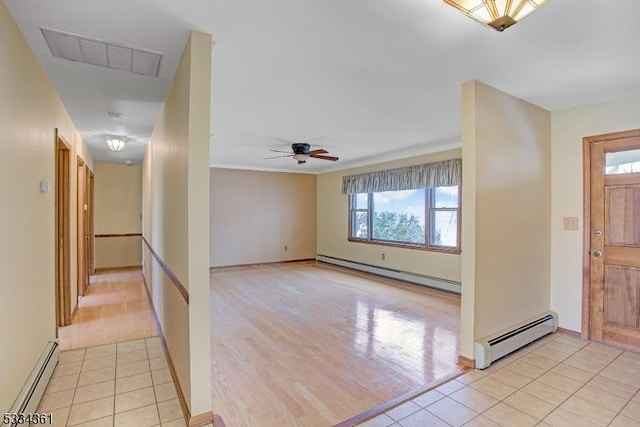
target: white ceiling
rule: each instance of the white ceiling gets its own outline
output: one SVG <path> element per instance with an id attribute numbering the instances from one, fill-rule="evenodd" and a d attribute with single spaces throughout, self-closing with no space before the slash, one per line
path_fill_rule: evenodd
<path id="1" fill-rule="evenodd" d="M 640 24 L 640 0 L 552 0 L 545 6 L 502 34 L 482 26 L 439 0 L 93 0 L 4 0 L 97 161 L 140 161 L 191 28 L 211 33 L 215 41 L 212 72 L 211 165 L 316 173 L 460 146 L 461 84 L 475 78 L 546 109 L 555 110 L 640 92 Z M 39 29 L 44 27 L 162 53 L 159 78 L 151 77 L 53 58 Z M 264 160 L 274 154 L 269 149 L 288 150 L 287 141 L 311 142 L 314 148 L 324 148 L 341 160 L 336 163 L 313 159 L 300 166 L 289 158 Z M 121 153 L 110 153 L 104 144 L 104 135 L 123 134 L 131 141 Z M 124 113 L 118 121 L 107 117 L 107 110 Z"/>

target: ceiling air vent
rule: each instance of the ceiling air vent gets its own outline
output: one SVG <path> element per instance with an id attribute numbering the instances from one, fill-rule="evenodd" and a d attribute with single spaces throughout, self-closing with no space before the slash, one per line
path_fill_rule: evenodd
<path id="1" fill-rule="evenodd" d="M 76 62 L 91 64 L 153 77 L 157 77 L 162 55 L 158 53 L 122 45 L 49 29 L 40 28 L 54 57 L 60 58 Z"/>

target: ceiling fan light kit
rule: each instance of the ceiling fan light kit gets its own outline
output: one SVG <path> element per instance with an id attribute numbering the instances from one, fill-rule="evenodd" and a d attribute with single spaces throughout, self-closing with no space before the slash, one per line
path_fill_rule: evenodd
<path id="1" fill-rule="evenodd" d="M 106 143 L 110 150 L 114 152 L 118 152 L 122 150 L 126 144 L 127 141 L 123 138 L 119 137 L 107 137 L 106 139 Z"/>
<path id="2" fill-rule="evenodd" d="M 543 6 L 549 0 L 443 0 L 448 4 L 456 8 L 468 16 L 477 21 L 496 30 L 501 32 L 518 22 L 531 13 Z"/>
<path id="3" fill-rule="evenodd" d="M 269 159 L 287 157 L 291 157 L 296 160 L 298 164 L 304 164 L 310 158 L 314 158 L 332 161 L 336 161 L 340 158 L 333 156 L 327 156 L 328 151 L 321 149 L 311 150 L 311 145 L 307 143 L 293 143 L 291 146 L 291 154 L 280 156 L 270 157 L 266 159 Z M 284 151 L 276 150 L 271 149 L 271 151 L 280 153 Z"/>

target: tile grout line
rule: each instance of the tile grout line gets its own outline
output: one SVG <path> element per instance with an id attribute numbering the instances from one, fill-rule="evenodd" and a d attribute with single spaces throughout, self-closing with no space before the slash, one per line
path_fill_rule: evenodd
<path id="1" fill-rule="evenodd" d="M 74 389 L 72 398 L 70 403 L 69 410 L 65 423 L 65 427 L 69 425 L 69 418 L 70 420 L 72 410 L 74 406 L 74 402 L 77 391 L 80 378 L 82 372 L 82 368 L 84 365 L 86 358 L 86 350 L 85 348 L 83 355 L 82 362 L 80 366 L 80 370 L 78 374 L 78 378 Z"/>
<path id="2" fill-rule="evenodd" d="M 114 376 L 114 383 L 113 388 L 114 386 L 113 394 L 114 398 L 113 399 L 113 408 L 112 423 L 112 427 L 115 427 L 116 417 L 116 400 L 117 386 L 118 354 L 118 347 L 116 343 L 115 363 Z"/>
<path id="3" fill-rule="evenodd" d="M 149 371 L 151 376 L 151 380 L 154 397 L 156 409 L 158 416 L 159 424 L 161 427 L 162 423 L 158 402 L 155 384 L 153 380 L 153 375 L 151 370 L 149 352 L 149 348 L 147 344 L 147 341 L 145 339 L 145 349 L 147 356 L 147 361 L 149 365 Z"/>
<path id="4" fill-rule="evenodd" d="M 497 406 L 497 404 L 501 402 L 506 405 L 515 410 L 522 412 L 531 417 L 536 418 L 514 407 L 507 402 L 504 401 L 519 391 L 522 391 L 522 388 L 530 384 L 535 381 L 539 378 L 548 373 L 553 369 L 562 364 L 566 360 L 572 356 L 586 346 L 585 346 L 577 350 L 562 361 L 557 363 L 549 369 L 543 368 L 547 370 L 530 381 L 522 387 L 517 388 L 515 392 L 507 396 L 499 402 L 491 407 Z M 543 418 L 537 421 L 538 422 L 534 425 L 538 425 L 543 422 L 548 416 L 562 405 L 565 401 L 569 399 L 572 395 L 570 396 L 552 409 L 552 411 Z M 527 354 L 531 354 L 533 351 L 541 349 L 546 345 L 554 341 L 560 337 L 558 336 L 539 346 L 535 348 Z M 564 391 L 557 388 L 547 384 L 542 383 L 557 390 Z M 488 410 L 483 411 L 482 415 L 483 414 L 491 408 L 486 409 Z M 540 355 L 534 354 L 537 356 L 546 357 Z M 521 359 L 522 357 L 519 358 L 515 360 Z M 528 394 L 524 391 L 522 392 Z M 559 375 L 564 376 L 560 374 Z M 565 352 L 560 352 L 563 353 Z M 554 359 L 549 359 L 552 360 Z M 500 380 L 495 380 L 498 381 Z M 535 397 L 537 396 L 532 396 Z"/>
<path id="5" fill-rule="evenodd" d="M 481 412 L 477 413 L 476 418 L 481 415 L 482 415 L 500 403 L 502 403 L 517 411 L 522 412 L 530 417 L 535 418 L 531 415 L 526 413 L 515 407 L 509 404 L 506 400 L 507 399 L 515 394 L 520 391 L 533 397 L 538 398 L 522 390 L 526 386 L 537 380 L 537 379 L 561 365 L 567 360 L 582 350 L 587 348 L 590 345 L 588 344 L 577 349 L 573 353 L 569 354 L 562 351 L 556 350 L 560 353 L 567 354 L 567 357 L 561 361 L 555 361 L 559 363 L 557 363 L 543 373 L 532 379 L 523 386 L 521 387 L 514 387 L 499 380 L 500 379 L 491 378 L 493 380 L 505 385 L 515 388 L 514 392 L 506 396 L 502 399 L 498 400 L 498 402 Z M 623 354 L 625 353 L 623 350 L 622 352 L 597 372 L 586 382 L 582 383 L 581 387 L 574 392 L 569 394 L 567 398 L 554 407 L 552 411 L 543 418 L 538 420 L 537 425 L 541 423 L 553 412 L 557 409 L 568 400 L 575 395 L 590 382 L 593 378 L 597 376 L 605 369 L 609 366 Z M 526 353 L 530 354 L 534 351 L 540 349 L 556 340 L 556 339 L 560 337 L 556 337 Z M 526 355 L 522 355 L 511 362 L 499 369 L 495 371 L 498 372 L 504 369 L 510 370 L 507 368 L 510 364 L 518 360 L 520 360 Z M 558 375 L 567 379 L 572 380 L 578 382 L 582 382 L 566 376 L 560 373 L 554 372 Z M 632 400 L 633 396 L 625 403 L 625 406 L 615 415 L 613 419 L 620 414 L 626 405 Z M 456 400 L 452 398 L 452 399 L 463 406 L 475 412 L 474 409 L 469 407 L 463 403 Z M 542 383 L 557 390 L 565 392 L 563 390 L 548 384 Z M 465 384 L 465 387 L 469 387 L 475 382 L 480 381 L 480 379 L 468 384 Z M 490 373 L 482 378 L 485 378 L 489 377 L 494 373 Z M 573 414 L 588 421 L 591 421 L 582 417 L 577 414 Z M 423 408 L 433 415 L 435 415 L 430 410 L 429 412 L 427 408 Z M 601 406 L 602 405 L 597 405 L 605 409 L 609 409 Z M 482 392 L 472 387 L 475 390 L 481 393 Z M 449 395 L 445 395 L 445 397 L 450 397 L 451 393 Z"/>
<path id="6" fill-rule="evenodd" d="M 429 405 L 430 406 L 447 397 L 451 398 L 455 402 L 473 411 L 477 414 L 472 420 L 482 415 L 500 403 L 503 403 L 513 409 L 524 413 L 533 418 L 537 418 L 515 407 L 504 401 L 511 396 L 520 391 L 534 398 L 540 399 L 538 397 L 523 390 L 523 388 L 535 381 L 547 373 L 551 372 L 565 379 L 574 381 L 580 384 L 580 387 L 573 392 L 570 393 L 564 390 L 549 384 L 541 383 L 556 390 L 569 394 L 567 398 L 563 400 L 558 404 L 551 404 L 554 408 L 541 419 L 537 419 L 535 426 L 544 423 L 548 416 L 562 406 L 565 402 L 574 397 L 583 389 L 590 384 L 593 379 L 601 375 L 601 373 L 621 358 L 626 352 L 624 350 L 617 354 L 616 356 L 595 372 L 590 371 L 574 366 L 566 364 L 566 361 L 573 357 L 578 353 L 583 350 L 600 353 L 588 347 L 593 342 L 588 342 L 587 344 L 574 349 L 571 353 L 556 349 L 557 352 L 567 356 L 561 361 L 549 359 L 557 363 L 548 368 L 544 368 L 534 365 L 538 368 L 544 369 L 544 372 L 532 378 L 528 378 L 529 380 L 523 387 L 514 387 L 498 379 L 492 378 L 494 380 L 502 384 L 513 387 L 515 391 L 506 396 L 493 405 L 481 412 L 476 412 L 475 410 L 451 397 L 455 392 L 447 394 L 443 394 L 442 398 L 439 399 Z M 562 365 L 567 366 L 571 368 L 580 369 L 592 375 L 585 381 L 575 379 L 564 374 L 553 370 Z M 607 424 L 611 424 L 617 417 L 621 415 L 624 410 L 628 405 L 636 396 L 640 396 L 640 390 L 636 390 L 629 398 L 623 398 L 615 394 L 616 397 L 626 401 L 620 410 L 615 411 L 595 403 L 596 406 L 606 409 L 614 413 L 612 420 Z M 526 352 L 505 365 L 501 368 L 495 371 L 498 372 L 504 369 L 509 370 L 509 365 L 514 362 L 521 359 L 536 350 L 541 349 L 545 346 L 553 342 L 558 337 L 534 348 L 530 351 Z M 472 387 L 473 383 L 479 381 L 484 378 L 488 378 L 495 372 L 492 372 L 477 379 L 469 383 L 460 382 L 465 386 L 463 388 L 468 387 L 483 394 L 486 394 Z M 429 414 L 439 419 L 448 424 L 445 420 L 443 420 L 435 414 L 427 409 L 429 408 L 420 406 L 422 411 L 424 408 Z M 570 411 L 569 412 L 573 415 L 590 422 L 592 421 Z M 397 421 L 390 417 L 393 422 L 392 424 L 401 423 L 402 420 Z M 605 376 L 604 378 L 611 381 L 620 382 Z M 602 390 L 597 387 L 589 386 L 605 392 L 607 390 Z M 405 419 L 414 414 L 410 414 L 402 419 Z M 607 356 L 604 352 L 599 354 Z M 543 354 L 537 356 L 546 357 Z M 585 399 L 588 403 L 594 403 L 589 401 Z M 590 359 L 584 359 L 588 361 Z M 517 371 L 511 371 L 517 373 Z M 577 359 L 580 360 L 579 356 Z"/>
<path id="7" fill-rule="evenodd" d="M 558 409 L 567 401 L 572 397 L 588 383 L 583 383 L 576 391 L 572 393 L 567 393 L 570 395 L 565 399 L 563 400 L 557 405 L 543 419 L 539 420 L 538 424 L 546 421 L 543 420 L 547 419 L 550 414 L 554 412 Z M 589 346 L 589 343 L 574 352 L 562 361 L 558 363 L 548 370 L 543 374 L 538 377 L 539 378 L 562 364 L 567 360 L 572 357 L 577 353 Z M 550 385 L 545 383 L 541 383 L 560 391 L 567 392 L 552 385 Z M 605 369 L 608 365 L 600 369 L 594 376 L 594 377 L 598 375 L 601 371 Z M 585 418 L 584 418 L 577 414 L 573 414 L 576 416 L 587 421 L 592 422 Z M 568 379 L 574 380 L 559 373 L 555 373 L 558 375 Z M 549 341 L 551 342 L 556 339 Z M 569 412 L 573 413 L 574 412 L 568 411 Z"/>
<path id="8" fill-rule="evenodd" d="M 594 374 L 594 376 L 587 382 L 583 383 L 581 387 L 571 394 L 556 407 L 553 412 L 560 407 L 570 399 L 575 396 L 579 397 L 575 395 L 586 386 L 591 380 L 597 376 L 608 367 L 619 357 L 625 352 L 623 351 L 617 356 L 607 364 Z M 595 424 L 596 423 L 586 418 L 582 417 L 582 416 L 571 411 L 567 411 L 580 418 L 584 419 Z M 584 349 L 587 349 L 592 342 L 589 342 L 586 346 L 574 353 L 572 356 Z M 606 425 L 609 425 L 619 414 L 614 415 L 613 419 Z M 600 405 L 590 402 L 602 408 L 607 409 Z M 588 351 L 593 351 L 592 349 Z M 547 415 L 545 419 L 549 416 Z"/>
<path id="9" fill-rule="evenodd" d="M 566 402 L 573 397 L 588 384 L 591 380 L 597 376 L 615 361 L 619 357 L 625 352 L 623 351 L 607 364 L 594 374 L 592 378 L 585 382 L 574 392 L 569 394 L 569 396 L 558 404 L 554 409 L 541 420 L 540 420 L 538 424 L 542 423 L 552 413 L 556 410 L 560 408 Z M 568 359 L 572 357 L 577 353 L 583 350 L 588 348 L 591 343 L 591 342 L 584 346 L 577 350 L 567 358 L 563 361 L 557 364 L 552 368 L 548 370 L 544 373 L 552 372 L 550 371 L 563 363 Z M 590 420 L 572 412 L 573 411 L 567 411 L 574 415 L 589 422 L 594 422 Z M 552 385 L 546 384 L 548 386 L 560 391 L 565 391 Z M 562 373 L 556 373 L 563 377 L 568 379 L 573 380 L 573 379 L 561 374 Z M 620 413 L 622 410 L 617 413 L 609 423 L 610 424 Z M 607 409 L 600 405 L 596 404 L 598 406 Z M 545 374 L 540 375 L 541 376 Z"/>
<path id="10" fill-rule="evenodd" d="M 109 357 L 110 355 L 101 356 L 90 359 L 86 359 L 86 355 L 88 348 L 83 349 L 83 357 L 81 361 L 80 371 L 73 391 L 73 395 L 68 414 L 65 426 L 70 427 L 69 420 L 71 413 L 71 409 L 76 406 L 74 401 L 79 387 L 88 387 L 110 381 L 114 381 L 114 390 L 113 397 L 114 401 L 113 405 L 112 420 L 113 425 L 115 425 L 115 407 L 116 389 L 118 361 L 118 343 L 110 343 L 103 346 L 115 345 L 116 351 L 114 354 L 115 359 L 114 374 L 113 380 L 101 381 L 83 386 L 79 386 L 80 378 L 82 373 L 95 371 L 99 369 L 95 369 L 88 371 L 83 371 L 84 364 L 89 360 L 93 360 L 105 357 Z M 80 402 L 83 404 L 94 402 L 104 398 L 97 398 L 84 402 Z M 84 421 L 86 422 L 95 421 L 102 418 L 107 418 L 105 417 Z M 139 374 L 133 374 L 122 378 L 126 378 Z M 136 341 L 140 341 L 138 340 L 130 340 L 124 342 Z M 145 354 L 147 348 L 145 340 Z M 90 347 L 92 348 L 99 347 L 103 345 Z M 149 367 L 149 374 L 151 375 L 150 365 Z M 80 348 L 75 350 L 68 350 L 71 351 L 81 350 Z M 134 350 L 126 353 L 134 352 Z M 147 361 L 149 360 L 147 353 Z M 130 363 L 136 363 L 135 361 Z"/>
<path id="11" fill-rule="evenodd" d="M 610 425 L 617 417 L 621 415 L 622 412 L 626 407 L 632 400 L 638 392 L 637 390 L 626 402 L 619 411 L 615 414 L 613 418 L 609 423 L 608 425 Z M 626 353 L 626 351 L 622 351 L 619 355 L 610 362 L 606 367 L 602 369 L 602 371 L 608 367 L 621 357 L 622 355 Z"/>
<path id="12" fill-rule="evenodd" d="M 519 388 L 515 388 L 515 391 L 502 399 L 496 399 L 470 386 L 475 382 L 480 381 L 480 379 L 467 384 L 460 382 L 464 386 L 459 389 L 451 393 L 447 394 L 442 393 L 443 397 L 434 402 L 429 405 L 430 406 L 446 398 L 450 399 L 477 414 L 467 422 L 469 422 L 478 417 L 482 415 L 487 411 L 496 406 L 500 403 L 504 403 L 506 405 L 512 407 L 503 401 L 521 389 Z M 463 403 L 458 401 L 450 396 L 458 391 L 468 387 L 476 391 L 497 400 L 497 402 L 488 408 L 481 412 L 479 412 L 474 409 L 469 407 Z M 447 425 L 452 426 L 450 424 L 429 410 L 427 405 L 427 407 L 421 407 L 421 411 L 423 409 L 433 416 L 442 421 Z M 509 364 L 524 357 L 524 354 L 516 358 L 515 360 L 508 363 L 504 366 L 496 371 L 497 372 L 503 369 L 506 369 Z M 545 345 L 546 343 L 542 345 L 534 348 L 530 351 L 524 353 L 529 354 L 533 351 Z M 394 421 L 391 425 L 402 422 L 400 420 L 397 421 L 391 417 Z M 500 383 L 511 387 L 511 386 L 500 381 L 492 378 L 495 381 L 500 382 Z M 490 377 L 492 373 L 489 373 L 482 378 Z M 402 419 L 404 419 L 416 413 L 413 413 Z M 554 338 L 548 341 L 551 342 L 557 338 Z M 512 408 L 521 412 L 518 408 Z M 535 380 L 531 380 L 528 384 Z M 456 382 L 456 379 L 451 380 Z M 435 387 L 433 390 L 437 391 Z M 382 413 L 386 415 L 386 412 Z"/>

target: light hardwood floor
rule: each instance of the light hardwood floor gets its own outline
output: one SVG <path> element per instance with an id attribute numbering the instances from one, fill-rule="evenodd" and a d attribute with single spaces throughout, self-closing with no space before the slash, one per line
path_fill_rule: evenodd
<path id="1" fill-rule="evenodd" d="M 211 275 L 212 396 L 214 412 L 221 415 L 228 426 L 325 426 L 335 424 L 455 371 L 459 337 L 460 298 L 454 295 L 328 267 L 316 266 L 314 262 L 217 269 Z"/>
<path id="2" fill-rule="evenodd" d="M 211 276 L 212 396 L 214 413 L 221 415 L 228 426 L 322 426 L 335 424 L 455 371 L 458 351 L 460 300 L 458 296 L 328 267 L 318 267 L 312 262 L 216 270 Z M 140 270 L 103 273 L 94 277 L 85 297 L 81 301 L 71 326 L 59 329 L 62 349 L 67 350 L 137 339 L 157 335 Z"/>
<path id="3" fill-rule="evenodd" d="M 90 285 L 84 297 L 80 300 L 77 312 L 72 319 L 72 324 L 58 329 L 61 350 L 67 350 L 76 349 L 149 337 L 158 335 L 155 325 L 151 308 L 142 280 L 141 270 L 122 270 L 102 273 L 92 276 Z"/>

